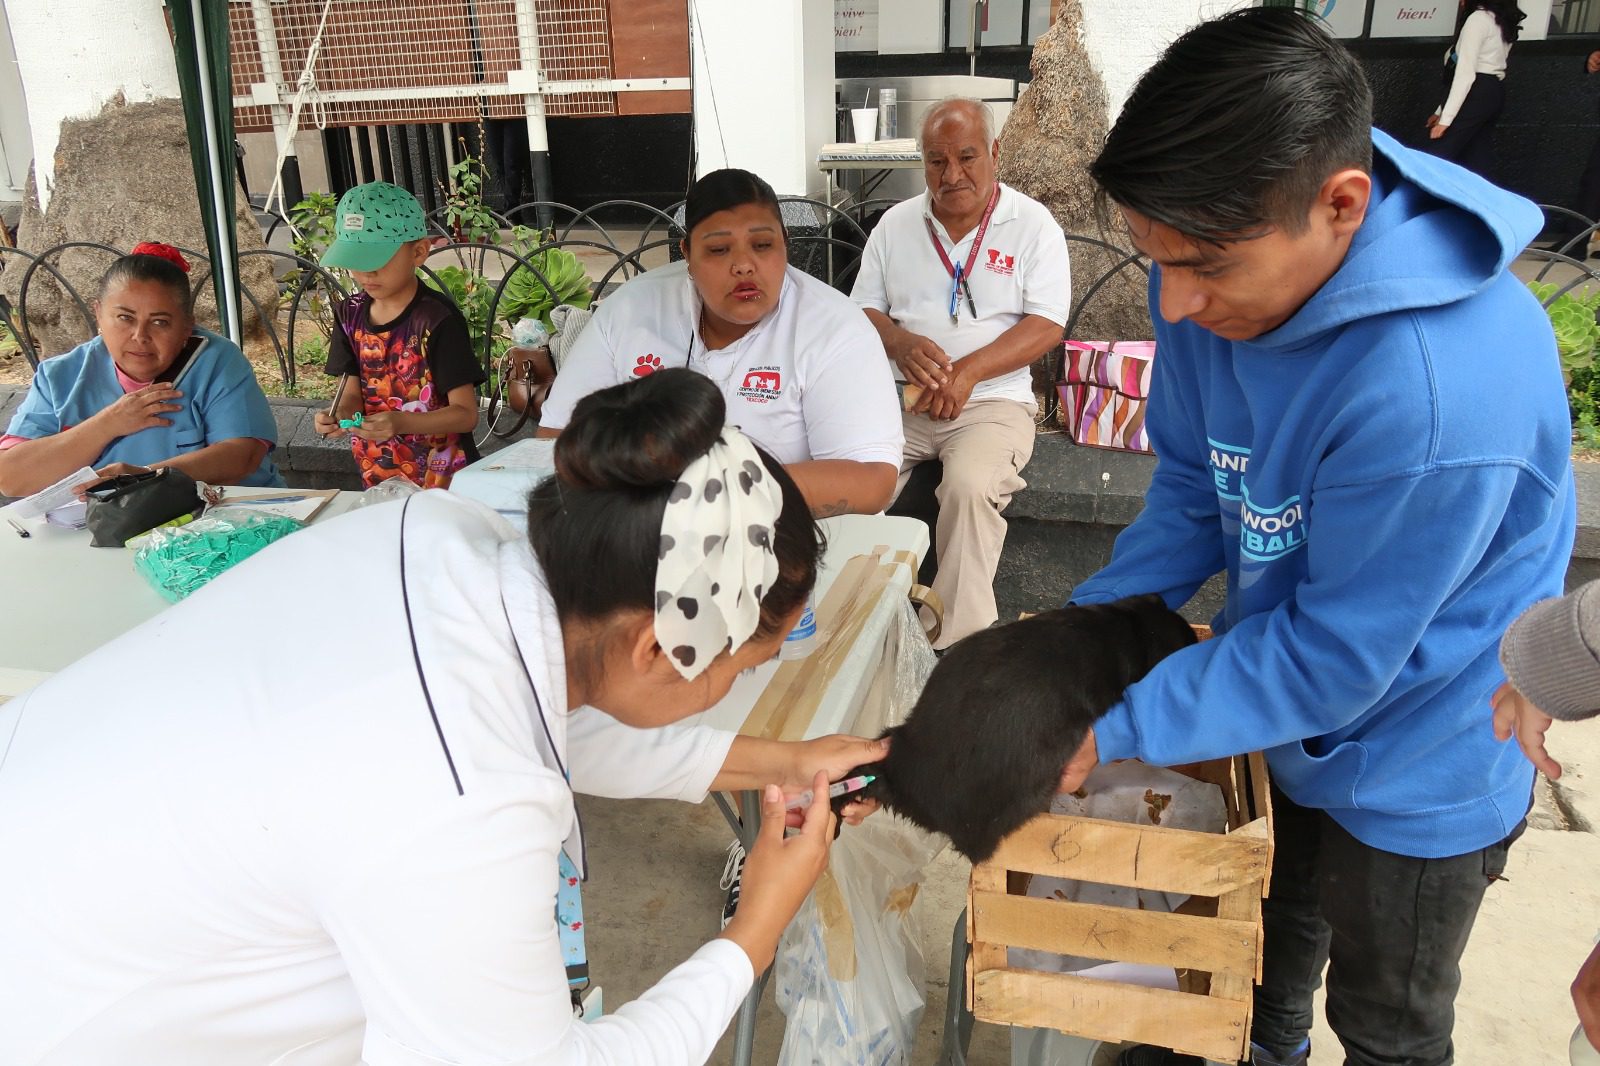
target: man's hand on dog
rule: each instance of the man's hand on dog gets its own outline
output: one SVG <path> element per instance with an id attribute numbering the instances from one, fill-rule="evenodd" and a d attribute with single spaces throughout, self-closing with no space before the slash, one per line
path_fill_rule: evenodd
<path id="1" fill-rule="evenodd" d="M 1082 787 L 1088 775 L 1099 762 L 1097 746 L 1093 729 L 1090 727 L 1081 746 L 1063 768 L 1057 792 L 1063 794 L 1075 792 Z"/>

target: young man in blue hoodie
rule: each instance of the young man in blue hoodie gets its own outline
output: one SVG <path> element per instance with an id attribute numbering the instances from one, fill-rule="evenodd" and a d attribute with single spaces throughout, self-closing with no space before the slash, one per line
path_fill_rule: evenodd
<path id="1" fill-rule="evenodd" d="M 1135 88 L 1091 172 L 1137 248 L 1153 260 L 1150 295 L 1158 347 L 1147 427 L 1159 460 L 1142 514 L 1118 540 L 1111 564 L 1076 589 L 1074 603 L 1155 591 L 1177 608 L 1218 570 L 1228 575 L 1227 604 L 1214 624 L 1219 637 L 1169 657 L 1101 719 L 1075 764 L 1135 757 L 1163 766 L 1265 748 L 1275 784 L 1277 851 L 1266 917 L 1265 968 L 1253 1025 L 1254 1064 L 1305 1063 L 1314 989 L 1329 960 L 1327 1014 L 1351 1064 L 1449 1064 L 1459 959 L 1487 885 L 1499 876 L 1531 802 L 1532 768 L 1514 745 L 1498 744 L 1484 724 L 1486 702 L 1502 679 L 1496 641 L 1524 605 L 1561 591 L 1575 524 L 1568 414 L 1551 328 L 1536 301 L 1506 268 L 1542 225 L 1535 205 L 1371 129 L 1371 95 L 1358 62 L 1315 24 L 1289 8 L 1250 8 L 1198 26 L 1173 44 Z M 1182 1062 L 1167 1051 L 1125 1051 L 1124 1064 Z"/>

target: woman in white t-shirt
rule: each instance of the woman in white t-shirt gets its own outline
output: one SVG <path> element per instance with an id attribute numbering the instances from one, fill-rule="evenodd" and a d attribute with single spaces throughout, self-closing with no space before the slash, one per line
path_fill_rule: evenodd
<path id="1" fill-rule="evenodd" d="M 686 202 L 684 262 L 652 270 L 632 280 L 604 300 L 564 362 L 542 412 L 540 436 L 555 436 L 567 425 L 578 399 L 601 388 L 639 379 L 668 367 L 687 367 L 711 378 L 724 396 L 730 421 L 783 463 L 817 516 L 881 511 L 892 499 L 904 446 L 900 408 L 888 359 L 877 333 L 846 296 L 788 264 L 786 236 L 776 195 L 767 183 L 748 170 L 726 169 L 708 174 L 693 185 Z"/>
<path id="2" fill-rule="evenodd" d="M 0 1063 L 31 1064 L 277 1063 L 286 1066 L 417 1066 L 422 1063 L 703 1064 L 826 861 L 833 823 L 825 781 L 885 753 L 882 743 L 841 736 L 794 744 L 746 738 L 683 721 L 725 696 L 738 672 L 771 659 L 803 608 L 819 565 L 819 533 L 782 467 L 724 424 L 722 398 L 702 377 L 679 371 L 586 398 L 555 453 L 559 474 L 533 491 L 525 533 L 475 502 L 438 490 L 350 513 L 293 535 L 236 567 L 176 606 L 0 707 Z M 764 824 L 747 862 L 742 903 L 727 928 L 634 1001 L 591 1023 L 574 1019 L 555 912 L 561 856 L 581 872 L 585 855 L 572 793 L 699 800 L 711 789 L 764 789 Z M 326 630 L 288 650 L 261 643 L 268 635 L 304 631 L 307 606 L 323 612 Z M 816 792 L 798 835 L 784 839 L 784 794 Z"/>
<path id="3" fill-rule="evenodd" d="M 1456 42 L 1445 56 L 1445 100 L 1427 120 L 1430 141 L 1424 146 L 1433 154 L 1456 163 L 1492 180 L 1493 156 L 1493 129 L 1504 104 L 1506 71 L 1511 47 L 1519 36 L 1521 22 L 1526 17 L 1514 0 L 1460 0 Z"/>

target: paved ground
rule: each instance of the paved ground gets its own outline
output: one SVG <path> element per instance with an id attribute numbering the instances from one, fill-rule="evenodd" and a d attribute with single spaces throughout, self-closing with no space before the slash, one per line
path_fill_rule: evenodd
<path id="1" fill-rule="evenodd" d="M 1568 768 L 1560 787 L 1564 815 L 1544 788 L 1529 831 L 1513 851 L 1506 881 L 1491 890 L 1464 962 L 1457 1031 L 1457 1062 L 1463 1066 L 1564 1063 L 1566 1043 L 1575 1019 L 1565 990 L 1600 926 L 1600 845 L 1590 827 L 1600 824 L 1600 725 L 1556 725 L 1551 748 Z M 730 833 L 712 805 L 584 800 L 583 808 L 594 875 L 585 896 L 595 969 L 611 1005 L 631 999 L 714 934 L 722 896 L 716 885 Z M 968 867 L 948 853 L 936 862 L 918 906 L 928 964 L 930 1008 L 923 1018 L 915 1059 L 918 1066 L 938 1061 L 950 933 L 963 902 Z M 1001 1066 L 1009 1062 L 1009 1033 L 996 1027 L 978 1026 L 968 1059 L 976 1066 Z M 768 996 L 763 1005 L 755 1062 L 775 1063 L 784 1021 Z M 1342 1061 L 1336 1040 L 1318 1021 L 1313 1062 L 1334 1066 Z M 731 1062 L 731 1038 L 725 1038 L 714 1063 Z"/>

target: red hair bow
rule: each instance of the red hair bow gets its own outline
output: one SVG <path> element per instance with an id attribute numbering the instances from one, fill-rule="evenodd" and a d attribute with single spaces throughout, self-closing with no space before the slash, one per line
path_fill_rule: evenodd
<path id="1" fill-rule="evenodd" d="M 186 273 L 190 272 L 190 265 L 178 249 L 170 245 L 156 242 L 142 242 L 134 247 L 129 254 L 136 255 L 148 255 L 163 259 L 173 263 Z"/>

